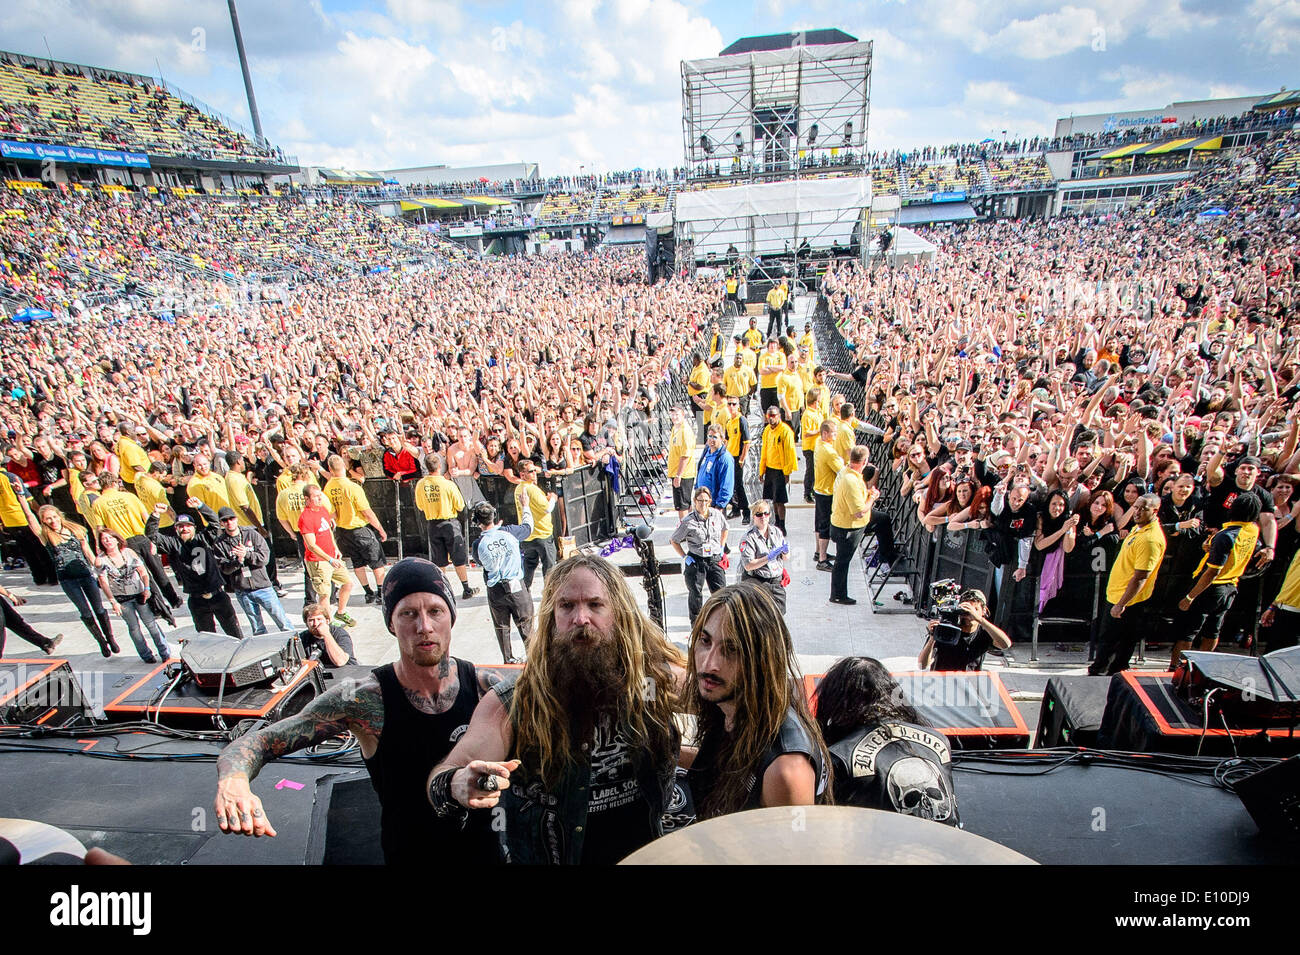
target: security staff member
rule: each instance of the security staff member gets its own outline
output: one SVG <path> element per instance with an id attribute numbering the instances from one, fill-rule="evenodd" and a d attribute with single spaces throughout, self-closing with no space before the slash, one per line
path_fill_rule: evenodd
<path id="1" fill-rule="evenodd" d="M 747 524 L 750 520 L 749 502 L 744 480 L 744 465 L 749 452 L 750 438 L 748 422 L 740 407 L 742 399 L 728 396 L 728 409 L 730 413 L 725 428 L 725 438 L 727 450 L 733 460 L 734 481 L 732 491 L 730 516 L 734 517 L 738 516 Z"/>
<path id="2" fill-rule="evenodd" d="M 796 470 L 798 461 L 793 433 L 789 425 L 781 420 L 779 407 L 769 406 L 766 410 L 767 424 L 763 432 L 759 464 L 759 477 L 763 484 L 763 496 L 773 502 L 777 526 L 785 533 L 785 509 L 788 498 L 788 477 Z"/>
<path id="3" fill-rule="evenodd" d="M 440 454 L 430 454 L 426 460 L 429 473 L 418 482 L 414 490 L 415 503 L 427 521 L 426 530 L 430 561 L 440 568 L 453 564 L 462 586 L 462 599 L 472 598 L 478 591 L 468 583 L 468 551 L 458 515 L 466 506 L 458 487 L 444 476 L 444 463 Z"/>
<path id="4" fill-rule="evenodd" d="M 1154 591 L 1156 576 L 1166 549 L 1166 540 L 1157 518 L 1161 499 L 1152 493 L 1140 497 L 1134 506 L 1133 527 L 1125 538 L 1111 568 L 1107 584 L 1106 598 L 1110 606 L 1105 632 L 1099 641 L 1096 658 L 1088 670 L 1089 675 L 1114 674 L 1128 668 L 1130 656 L 1148 619 L 1146 603 Z M 1176 646 L 1175 657 L 1181 652 Z"/>
<path id="5" fill-rule="evenodd" d="M 557 561 L 551 513 L 557 499 L 555 492 L 543 493 L 537 485 L 537 466 L 531 459 L 523 459 L 518 464 L 520 481 L 515 490 L 516 513 L 522 514 L 525 509 L 531 510 L 534 529 L 523 543 L 524 585 L 530 591 L 536 570 L 540 563 L 544 580 Z"/>
<path id="6" fill-rule="evenodd" d="M 1236 599 L 1238 582 L 1254 557 L 1256 544 L 1260 537 L 1259 519 L 1261 515 L 1260 497 L 1250 492 L 1236 495 L 1228 511 L 1229 519 L 1210 541 L 1208 548 L 1196 571 L 1195 583 L 1178 605 L 1179 613 L 1175 614 L 1171 629 L 1176 637 L 1171 656 L 1170 670 L 1176 669 L 1181 662 L 1183 651 L 1195 644 L 1196 650 L 1213 651 L 1216 647 L 1223 618 Z"/>
<path id="7" fill-rule="evenodd" d="M 817 385 L 807 390 L 805 402 L 800 420 L 801 441 L 805 464 L 804 495 L 805 503 L 814 503 L 815 475 L 815 451 L 820 432 L 821 425 L 825 417 L 819 402 L 825 389 Z"/>
<path id="8" fill-rule="evenodd" d="M 861 476 L 867 462 L 868 448 L 860 445 L 854 447 L 850 454 L 848 465 L 840 471 L 835 480 L 832 497 L 831 534 L 837 549 L 832 573 L 830 603 L 854 605 L 856 600 L 848 596 L 848 575 L 852 559 L 856 553 L 866 526 L 870 519 L 873 502 L 878 493 L 877 488 L 868 489 Z"/>
<path id="9" fill-rule="evenodd" d="M 371 508 L 363 487 L 346 475 L 344 458 L 337 454 L 329 456 L 327 462 L 331 476 L 322 490 L 331 504 L 338 531 L 337 538 L 341 553 L 352 559 L 354 573 L 364 589 L 366 603 L 371 603 L 379 599 L 388 563 L 382 547 L 388 536 Z M 373 570 L 376 590 L 371 590 L 369 570 Z"/>
<path id="10" fill-rule="evenodd" d="M 472 518 L 482 532 L 475 549 L 479 565 L 483 570 L 489 608 L 504 664 L 523 663 L 522 659 L 514 656 L 511 644 L 510 627 L 513 619 L 526 651 L 533 632 L 533 605 L 531 596 L 523 581 L 524 575 L 521 544 L 534 530 L 532 509 L 527 507 L 520 511 L 521 524 L 504 525 L 499 522 L 497 511 L 490 503 L 481 502 L 473 507 Z"/>
<path id="11" fill-rule="evenodd" d="M 693 624 L 703 604 L 703 586 L 706 581 L 711 595 L 726 585 L 726 576 L 722 561 L 726 546 L 728 531 L 726 519 L 721 510 L 711 507 L 712 498 L 707 488 L 697 488 L 693 499 L 694 507 L 681 522 L 672 535 L 671 544 L 684 561 L 684 576 L 689 589 L 688 606 L 690 618 Z"/>
<path id="12" fill-rule="evenodd" d="M 733 359 L 733 365 L 724 372 L 724 384 L 727 397 L 738 399 L 738 407 L 741 413 L 747 415 L 749 410 L 749 397 L 757 384 L 756 374 L 746 361 L 747 351 L 740 342 L 740 336 L 737 336 L 737 344 Z"/>
<path id="13" fill-rule="evenodd" d="M 835 439 L 837 432 L 835 421 L 829 418 L 822 420 L 813 454 L 815 523 L 817 570 L 830 572 L 833 568 L 827 556 L 831 533 L 831 514 L 835 480 L 845 465 L 844 460 L 837 451 Z"/>
<path id="14" fill-rule="evenodd" d="M 784 330 L 784 308 L 786 301 L 786 291 L 784 285 L 776 285 L 767 293 L 766 302 L 768 310 L 768 319 L 767 336 L 771 339 L 774 334 L 781 335 Z"/>

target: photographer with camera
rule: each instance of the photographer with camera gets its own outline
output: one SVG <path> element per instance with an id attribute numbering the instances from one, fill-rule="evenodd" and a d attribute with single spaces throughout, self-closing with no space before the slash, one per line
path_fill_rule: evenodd
<path id="1" fill-rule="evenodd" d="M 931 621 L 927 625 L 929 636 L 918 658 L 918 666 L 937 671 L 981 670 L 985 653 L 993 646 L 1003 651 L 1013 646 L 1010 637 L 988 619 L 987 601 L 983 593 L 976 589 L 968 589 L 955 596 L 956 584 L 952 580 L 934 582 L 932 591 L 935 595 Z"/>

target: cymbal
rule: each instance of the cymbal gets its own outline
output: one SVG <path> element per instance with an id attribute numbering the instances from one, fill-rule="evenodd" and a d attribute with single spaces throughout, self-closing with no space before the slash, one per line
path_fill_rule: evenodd
<path id="1" fill-rule="evenodd" d="M 623 865 L 958 864 L 1037 864 L 1032 859 L 985 838 L 943 824 L 891 812 L 842 806 L 814 806 L 806 807 L 774 807 L 731 814 L 691 825 L 646 845 L 623 860 Z"/>

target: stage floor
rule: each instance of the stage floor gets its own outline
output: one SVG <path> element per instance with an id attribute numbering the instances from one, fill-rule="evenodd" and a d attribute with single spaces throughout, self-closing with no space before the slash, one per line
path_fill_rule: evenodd
<path id="1" fill-rule="evenodd" d="M 217 744 L 168 739 L 141 733 L 99 737 L 97 742 L 49 739 L 38 742 L 48 753 L 5 741 L 4 773 L 0 775 L 0 803 L 6 816 L 34 819 L 67 830 L 89 847 L 97 845 L 139 864 L 268 865 L 373 863 L 378 861 L 378 805 L 364 770 L 355 765 L 283 760 L 268 764 L 254 786 L 279 834 L 272 840 L 223 835 L 211 821 L 216 775 L 213 763 L 195 761 L 195 754 L 216 755 Z M 972 762 L 959 754 L 953 776 L 965 828 L 1044 863 L 1074 865 L 1295 863 L 1294 849 L 1263 838 L 1235 795 L 1205 783 L 1207 777 L 1175 778 L 1108 765 L 1067 765 L 1045 775 L 1040 767 L 1007 765 L 1006 760 Z M 93 758 L 97 754 L 134 752 L 131 759 Z M 178 762 L 160 758 L 168 755 L 190 760 Z"/>

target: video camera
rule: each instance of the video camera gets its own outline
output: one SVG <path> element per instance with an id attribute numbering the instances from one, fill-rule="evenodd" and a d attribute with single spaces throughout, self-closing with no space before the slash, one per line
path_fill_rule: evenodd
<path id="1" fill-rule="evenodd" d="M 936 622 L 931 632 L 936 645 L 954 646 L 972 636 L 965 633 L 962 627 L 962 620 L 968 613 L 961 608 L 961 604 L 973 600 L 982 600 L 982 595 L 977 591 L 965 590 L 953 579 L 937 580 L 931 584 L 931 605 L 926 615 L 928 619 Z"/>

